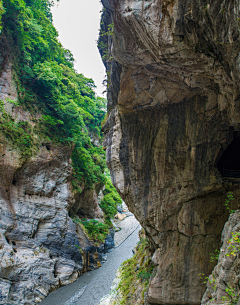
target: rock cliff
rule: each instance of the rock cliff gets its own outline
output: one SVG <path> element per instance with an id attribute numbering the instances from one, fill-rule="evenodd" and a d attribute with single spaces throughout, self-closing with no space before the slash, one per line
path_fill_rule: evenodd
<path id="1" fill-rule="evenodd" d="M 219 254 L 218 263 L 208 280 L 207 289 L 203 297 L 201 304 L 227 304 L 231 303 L 233 304 L 237 304 L 239 300 L 239 247 L 240 215 L 240 210 L 230 216 L 228 221 L 225 225 L 222 234 L 222 244 L 221 250 Z"/>
<path id="2" fill-rule="evenodd" d="M 108 104 L 108 119 L 104 127 L 107 160 L 114 184 L 123 199 L 145 229 L 148 236 L 155 248 L 153 260 L 156 265 L 156 274 L 151 280 L 146 300 L 149 304 L 200 304 L 206 287 L 200 279 L 199 273 L 210 274 L 214 266 L 209 260 L 209 254 L 221 246 L 221 232 L 229 214 L 224 204 L 227 191 L 233 191 L 236 205 L 239 199 L 239 181 L 225 176 L 233 175 L 225 170 L 240 170 L 237 150 L 231 150 L 231 142 L 238 148 L 240 124 L 239 74 L 239 1 L 171 0 L 152 0 L 148 1 L 120 0 L 102 0 L 104 7 L 99 43 L 99 48 L 107 70 Z"/>
<path id="3" fill-rule="evenodd" d="M 98 203 L 96 190 L 85 190 L 83 185 L 81 195 L 73 192 L 71 184 L 72 171 L 71 160 L 71 147 L 42 143 L 34 155 L 30 158 L 24 159 L 20 151 L 0 132 L 0 262 L 0 304 L 35 304 L 39 302 L 51 292 L 61 286 L 66 285 L 76 280 L 82 273 L 99 267 L 106 259 L 106 251 L 113 246 L 113 231 L 106 239 L 105 244 L 97 245 L 88 239 L 81 227 L 75 224 L 69 216 L 69 211 L 72 205 L 72 213 L 76 213 L 81 209 L 81 215 L 90 218 L 102 217 Z M 33 127 L 37 118 L 13 103 L 18 97 L 15 84 L 12 77 L 12 66 L 8 64 L 2 74 L 0 80 L 0 100 L 4 102 L 5 111 L 9 114 L 18 122 L 28 121 Z"/>

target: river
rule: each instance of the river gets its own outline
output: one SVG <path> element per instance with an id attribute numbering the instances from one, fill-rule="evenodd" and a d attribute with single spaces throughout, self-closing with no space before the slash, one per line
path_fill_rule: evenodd
<path id="1" fill-rule="evenodd" d="M 133 255 L 132 251 L 136 245 L 139 239 L 138 234 L 140 226 L 132 215 L 123 220 L 121 225 L 123 229 L 115 234 L 118 241 L 118 246 L 109 253 L 108 252 L 107 260 L 100 269 L 94 270 L 83 275 L 76 281 L 53 292 L 39 304 L 44 305 L 97 305 L 100 301 L 102 297 L 110 292 L 110 288 L 115 277 L 115 273 L 122 263 Z"/>

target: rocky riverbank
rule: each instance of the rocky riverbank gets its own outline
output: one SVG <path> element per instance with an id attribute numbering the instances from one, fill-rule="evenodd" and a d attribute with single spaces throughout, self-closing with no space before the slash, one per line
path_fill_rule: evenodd
<path id="1" fill-rule="evenodd" d="M 97 184 L 89 188 L 84 182 L 77 191 L 72 185 L 73 171 L 71 155 L 73 147 L 44 141 L 37 132 L 32 135 L 37 143 L 33 155 L 24 158 L 20 150 L 2 131 L 6 126 L 1 125 L 0 136 L 0 305 L 31 304 L 39 302 L 55 289 L 73 282 L 81 275 L 86 272 L 98 268 L 106 259 L 106 252 L 114 247 L 114 230 L 111 230 L 103 242 L 96 242 L 86 234 L 86 230 L 74 220 L 75 216 L 98 219 L 101 224 L 104 220 L 104 215 L 99 205 L 101 201 L 99 197 L 100 191 L 105 185 Z M 18 97 L 17 86 L 15 82 L 13 66 L 7 61 L 0 76 L 0 117 L 11 118 L 9 126 L 19 126 L 19 132 L 23 132 L 22 125 L 31 126 L 31 131 L 36 127 L 41 114 L 37 113 L 33 114 L 18 104 Z"/>
<path id="2" fill-rule="evenodd" d="M 46 299 L 41 302 L 41 305 L 97 305 L 101 298 L 109 292 L 117 270 L 120 267 L 121 263 L 132 256 L 134 248 L 139 239 L 138 234 L 140 227 L 140 225 L 132 215 L 123 220 L 119 225 L 123 229 L 115 233 L 115 237 L 118 241 L 117 247 L 109 253 L 108 252 L 106 262 L 99 269 L 87 273 L 83 275 L 75 282 L 67 286 L 65 286 L 51 293 Z"/>

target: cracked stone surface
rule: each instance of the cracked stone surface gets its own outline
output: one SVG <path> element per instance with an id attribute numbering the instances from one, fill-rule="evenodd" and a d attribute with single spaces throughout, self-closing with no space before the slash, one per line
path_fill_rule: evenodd
<path id="1" fill-rule="evenodd" d="M 104 127 L 107 162 L 115 186 L 125 202 L 146 231 L 156 250 L 153 258 L 156 266 L 156 272 L 150 283 L 146 304 L 192 305 L 199 304 L 206 289 L 198 274 L 203 273 L 207 276 L 211 274 L 214 264 L 209 262 L 209 254 L 221 246 L 221 232 L 229 216 L 224 204 L 227 191 L 233 191 L 236 205 L 239 199 L 239 182 L 223 179 L 216 166 L 223 152 L 235 137 L 239 136 L 240 127 L 239 70 L 240 47 L 239 42 L 239 3 L 235 0 L 228 1 L 222 0 L 213 1 L 195 0 L 155 0 L 145 1 L 123 0 L 102 0 L 105 10 L 102 17 L 102 34 L 114 25 L 112 35 L 101 35 L 100 40 L 108 51 L 100 49 L 108 74 L 108 119 Z"/>
<path id="2" fill-rule="evenodd" d="M 74 204 L 76 210 L 81 209 L 81 202 L 88 206 L 90 216 L 101 217 L 101 213 L 94 189 L 91 193 L 83 191 L 83 198 L 73 193 L 71 185 L 72 168 L 71 163 L 71 149 L 68 147 L 52 145 L 49 149 L 46 145 L 41 145 L 36 155 L 24 162 L 20 154 L 4 136 L 0 133 L 0 305 L 7 305 L 36 304 L 46 297 L 50 292 L 60 287 L 76 281 L 78 277 L 86 271 L 98 268 L 100 264 L 106 260 L 106 252 L 114 246 L 113 238 L 114 232 L 109 233 L 105 243 L 97 246 L 86 237 L 80 226 L 76 225 L 68 215 L 69 208 Z M 34 118 L 28 113 L 19 107 L 15 107 L 6 101 L 7 97 L 13 100 L 17 100 L 16 87 L 12 79 L 11 65 L 7 65 L 0 79 L 0 99 L 5 102 L 5 110 L 15 118 L 19 120 L 27 120 L 30 124 L 34 124 Z"/>

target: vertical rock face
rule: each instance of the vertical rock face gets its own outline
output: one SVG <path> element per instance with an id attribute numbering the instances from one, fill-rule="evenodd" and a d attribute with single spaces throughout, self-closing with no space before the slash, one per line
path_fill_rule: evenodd
<path id="1" fill-rule="evenodd" d="M 240 114 L 239 83 L 239 10 L 237 1 L 154 0 L 146 1 L 102 0 L 104 7 L 101 42 L 108 50 L 100 49 L 109 75 L 108 84 L 108 102 L 109 116 L 104 128 L 106 136 L 107 160 L 114 184 L 124 200 L 145 229 L 155 248 L 154 261 L 156 265 L 156 273 L 151 281 L 147 297 L 148 302 L 152 304 L 200 304 L 205 288 L 199 277 L 199 273 L 210 274 L 214 265 L 209 262 L 209 254 L 221 245 L 221 232 L 228 216 L 224 203 L 226 192 L 232 190 L 237 203 L 239 196 L 239 184 L 235 180 L 223 179 L 217 166 L 223 152 L 233 140 L 239 141 Z M 115 25 L 111 36 L 103 35 L 111 28 Z"/>
<path id="2" fill-rule="evenodd" d="M 84 190 L 81 194 L 77 193 L 76 192 L 74 200 L 74 204 L 72 207 L 72 211 L 77 214 L 88 218 L 103 218 L 103 213 L 100 208 L 99 205 L 98 199 L 97 192 L 94 187 L 94 189 L 90 189 Z"/>
<path id="3" fill-rule="evenodd" d="M 203 297 L 201 304 L 227 304 L 231 303 L 237 304 L 239 297 L 239 253 L 238 255 L 239 247 L 239 241 L 237 241 L 239 236 L 240 226 L 240 210 L 230 216 L 228 221 L 225 225 L 222 234 L 222 245 L 218 260 L 218 264 L 214 269 L 208 281 L 207 289 Z"/>
<path id="4" fill-rule="evenodd" d="M 70 185 L 71 166 L 69 161 L 70 151 L 63 148 L 53 148 L 49 151 L 43 146 L 38 155 L 23 165 L 16 151 L 11 151 L 11 146 L 1 144 L 1 172 L 0 201 L 1 217 L 0 221 L 1 227 L 1 267 L 0 271 L 1 279 L 1 285 L 6 288 L 7 293 L 1 296 L 6 298 L 2 304 L 31 304 L 40 300 L 56 287 L 72 282 L 79 276 L 83 266 L 83 259 L 79 249 L 81 245 L 74 225 L 68 215 L 68 207 L 72 199 Z"/>
<path id="5" fill-rule="evenodd" d="M 0 132 L 0 304 L 32 304 L 37 304 L 53 290 L 63 285 L 67 285 L 77 279 L 82 273 L 99 267 L 101 262 L 105 261 L 107 250 L 114 246 L 112 233 L 107 237 L 105 245 L 97 246 L 86 237 L 80 226 L 74 224 L 68 213 L 70 207 L 75 203 L 71 185 L 72 170 L 70 157 L 72 152 L 69 147 L 49 145 L 41 145 L 37 153 L 31 158 L 24 161 L 18 149 Z M 12 77 L 11 67 L 7 65 L 0 79 L 0 98 L 4 103 L 5 110 L 17 120 L 27 121 L 34 126 L 34 116 L 9 102 L 5 98 L 17 101 L 17 93 Z M 95 191 L 79 199 L 83 206 L 88 204 L 88 213 L 95 217 L 97 212 L 101 212 L 98 206 Z M 81 208 L 81 204 L 78 203 L 78 208 Z"/>

